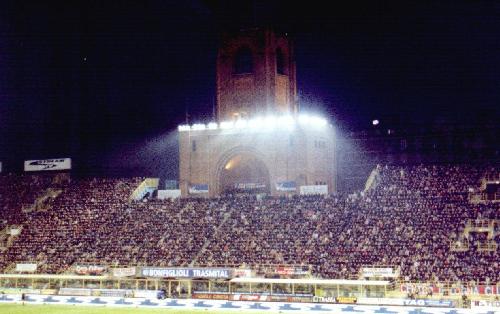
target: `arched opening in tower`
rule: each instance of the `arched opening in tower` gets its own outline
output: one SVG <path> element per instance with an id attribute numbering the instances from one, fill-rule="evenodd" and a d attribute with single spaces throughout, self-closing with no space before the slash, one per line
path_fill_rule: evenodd
<path id="1" fill-rule="evenodd" d="M 230 159 L 224 166 L 221 173 L 220 182 L 223 193 L 227 194 L 236 193 L 244 193 L 249 194 L 266 193 L 270 193 L 270 186 L 269 171 L 263 162 L 254 156 L 243 154 L 238 154 Z"/>

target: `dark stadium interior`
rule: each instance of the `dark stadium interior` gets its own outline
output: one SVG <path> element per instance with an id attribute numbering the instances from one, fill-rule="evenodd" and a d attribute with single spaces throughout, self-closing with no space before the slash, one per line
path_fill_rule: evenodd
<path id="1" fill-rule="evenodd" d="M 483 125 L 497 126 L 500 117 L 497 91 L 500 69 L 498 31 L 499 4 L 493 1 L 437 1 L 433 2 L 357 1 L 331 4 L 321 1 L 303 2 L 275 1 L 208 1 L 104 1 L 3 1 L 0 5 L 0 47 L 2 54 L 0 65 L 0 156 L 5 170 L 19 172 L 22 166 L 18 160 L 72 155 L 76 171 L 83 175 L 149 175 L 173 180 L 178 176 L 175 128 L 188 117 L 191 122 L 206 121 L 212 117 L 215 93 L 215 61 L 218 33 L 221 29 L 273 24 L 290 32 L 295 40 L 300 103 L 301 108 L 325 113 L 340 128 L 347 131 L 372 131 L 371 120 L 380 119 L 379 129 L 383 132 L 391 129 L 401 132 L 449 124 L 469 127 L 480 133 Z"/>

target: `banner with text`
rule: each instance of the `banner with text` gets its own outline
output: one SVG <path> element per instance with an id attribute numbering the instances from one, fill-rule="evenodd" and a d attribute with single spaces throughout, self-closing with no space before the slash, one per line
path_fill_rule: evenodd
<path id="1" fill-rule="evenodd" d="M 308 185 L 306 186 L 300 186 L 300 194 L 303 195 L 327 195 L 328 193 L 328 185 Z"/>
<path id="2" fill-rule="evenodd" d="M 363 267 L 362 270 L 362 277 L 377 277 L 392 278 L 397 277 L 397 275 L 392 267 Z"/>
<path id="3" fill-rule="evenodd" d="M 209 188 L 208 184 L 193 184 L 195 185 L 190 185 L 188 190 L 190 194 L 196 194 L 207 193 L 209 192 Z"/>
<path id="4" fill-rule="evenodd" d="M 265 184 L 261 183 L 249 182 L 251 183 L 235 183 L 234 186 L 235 189 L 244 190 L 252 190 L 265 188 L 266 186 Z"/>
<path id="5" fill-rule="evenodd" d="M 105 273 L 106 271 L 106 267 L 98 265 L 76 265 L 74 268 L 74 272 L 79 275 L 101 275 Z"/>
<path id="6" fill-rule="evenodd" d="M 309 274 L 309 270 L 308 267 L 299 267 L 283 266 L 279 266 L 274 269 L 274 271 L 275 273 L 281 275 L 304 275 Z"/>
<path id="7" fill-rule="evenodd" d="M 202 278 L 223 279 L 227 279 L 231 278 L 231 270 L 223 268 L 161 268 L 143 267 L 141 273 L 143 277 L 155 277 L 164 278 L 168 277 L 173 278 Z"/>
<path id="8" fill-rule="evenodd" d="M 112 268 L 111 271 L 113 277 L 126 277 L 135 276 L 136 274 L 136 268 L 134 267 L 128 267 L 126 268 Z"/>
<path id="9" fill-rule="evenodd" d="M 67 170 L 71 169 L 71 158 L 61 158 L 57 159 L 53 159 L 35 160 L 26 160 L 24 163 L 24 171 L 46 171 L 63 170 Z"/>
<path id="10" fill-rule="evenodd" d="M 235 269 L 233 269 L 233 277 L 236 278 L 250 278 L 252 277 L 252 273 L 251 269 L 247 269 L 237 268 Z"/>
<path id="11" fill-rule="evenodd" d="M 471 302 L 471 307 L 474 308 L 480 308 L 486 310 L 488 309 L 492 311 L 500 311 L 500 301 L 496 300 L 495 301 L 485 300 L 477 300 Z"/>
<path id="12" fill-rule="evenodd" d="M 175 190 L 158 190 L 157 198 L 160 199 L 175 199 L 181 197 L 181 190 L 177 189 L 173 189 Z"/>
<path id="13" fill-rule="evenodd" d="M 275 186 L 277 191 L 296 191 L 296 185 L 295 181 L 284 181 L 282 182 L 277 182 Z"/>

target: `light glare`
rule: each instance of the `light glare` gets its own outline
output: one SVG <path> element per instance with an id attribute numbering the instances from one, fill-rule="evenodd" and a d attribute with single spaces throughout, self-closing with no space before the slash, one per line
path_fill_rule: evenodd
<path id="1" fill-rule="evenodd" d="M 193 130 L 205 130 L 206 128 L 205 124 L 193 124 L 191 128 Z"/>

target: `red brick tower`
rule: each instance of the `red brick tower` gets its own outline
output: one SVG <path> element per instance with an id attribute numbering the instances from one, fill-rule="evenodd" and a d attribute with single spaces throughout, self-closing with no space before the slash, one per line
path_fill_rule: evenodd
<path id="1" fill-rule="evenodd" d="M 293 114 L 297 112 L 297 99 L 296 72 L 293 48 L 291 41 L 285 33 L 281 34 L 268 29 L 251 29 L 241 31 L 237 33 L 226 33 L 222 35 L 217 58 L 217 111 L 219 121 L 273 114 Z"/>

